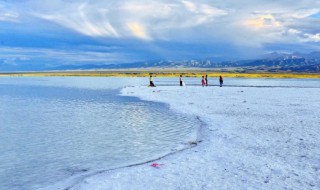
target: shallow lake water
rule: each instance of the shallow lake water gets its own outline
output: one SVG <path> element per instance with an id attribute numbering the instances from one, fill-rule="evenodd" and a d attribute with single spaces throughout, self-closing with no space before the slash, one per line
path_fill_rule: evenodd
<path id="1" fill-rule="evenodd" d="M 86 172 L 110 169 L 148 161 L 183 148 L 187 147 L 189 140 L 195 140 L 200 123 L 196 118 L 192 118 L 173 112 L 164 104 L 143 101 L 134 98 L 119 96 L 119 89 L 127 85 L 141 85 L 147 82 L 147 78 L 104 78 L 82 77 L 1 77 L 0 83 L 0 189 L 35 189 L 46 186 L 72 176 L 79 175 Z"/>

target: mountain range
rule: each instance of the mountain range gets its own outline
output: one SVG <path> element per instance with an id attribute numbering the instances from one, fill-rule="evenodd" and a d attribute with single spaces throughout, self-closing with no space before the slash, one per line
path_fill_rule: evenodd
<path id="1" fill-rule="evenodd" d="M 185 60 L 155 60 L 129 63 L 115 64 L 94 64 L 72 65 L 50 66 L 52 65 L 32 66 L 27 64 L 21 65 L 13 64 L 11 65 L 0 62 L 0 72 L 27 71 L 54 71 L 77 70 L 93 70 L 116 69 L 146 69 L 151 68 L 158 69 L 156 68 L 167 69 L 179 69 L 194 68 L 207 69 L 221 71 L 251 72 L 287 72 L 320 73 L 320 52 L 302 53 L 297 52 L 293 53 L 283 53 L 273 52 L 265 55 L 258 59 L 243 60 L 235 61 L 218 61 L 214 58 Z"/>

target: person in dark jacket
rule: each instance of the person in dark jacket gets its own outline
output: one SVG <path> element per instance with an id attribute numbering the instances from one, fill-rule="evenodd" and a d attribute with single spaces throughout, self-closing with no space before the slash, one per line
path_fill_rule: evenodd
<path id="1" fill-rule="evenodd" d="M 150 83 L 149 87 L 155 87 L 154 83 L 153 82 L 153 77 L 151 73 L 150 75 Z"/>
<path id="2" fill-rule="evenodd" d="M 220 75 L 219 79 L 220 85 L 221 88 L 223 84 L 223 79 L 221 75 Z"/>
<path id="3" fill-rule="evenodd" d="M 180 86 L 184 86 L 183 85 L 182 75 L 181 74 L 179 79 L 180 81 Z"/>
<path id="4" fill-rule="evenodd" d="M 207 87 L 208 85 L 208 75 L 205 75 L 205 81 Z"/>

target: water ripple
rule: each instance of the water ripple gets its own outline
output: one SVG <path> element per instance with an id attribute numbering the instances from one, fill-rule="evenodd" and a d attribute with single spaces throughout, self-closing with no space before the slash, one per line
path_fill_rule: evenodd
<path id="1" fill-rule="evenodd" d="M 105 169 L 123 166 L 136 163 L 165 154 L 179 148 L 195 137 L 199 122 L 194 118 L 189 118 L 170 111 L 166 105 L 150 102 L 145 102 L 132 98 L 117 96 L 118 90 L 84 89 L 65 87 L 0 84 L 0 153 L 0 189 L 34 189 L 63 179 L 68 176 L 96 169 Z"/>

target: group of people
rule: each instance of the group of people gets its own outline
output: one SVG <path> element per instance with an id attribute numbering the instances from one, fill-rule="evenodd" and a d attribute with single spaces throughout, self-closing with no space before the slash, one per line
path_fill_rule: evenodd
<path id="1" fill-rule="evenodd" d="M 202 76 L 202 86 L 205 87 L 203 86 L 208 86 L 208 76 L 206 75 L 204 76 Z"/>
<path id="2" fill-rule="evenodd" d="M 205 87 L 203 86 L 208 86 L 208 75 L 204 75 L 206 76 L 202 76 L 202 86 Z M 220 74 L 219 79 L 220 87 L 222 87 L 223 83 L 223 78 Z"/>
<path id="3" fill-rule="evenodd" d="M 202 86 L 205 87 L 203 86 L 208 86 L 208 75 L 204 75 L 206 76 L 202 76 Z M 151 73 L 150 76 L 150 83 L 149 87 L 155 87 L 153 80 L 153 77 Z M 179 78 L 180 86 L 185 86 L 185 84 L 182 78 L 182 76 L 181 74 Z M 221 75 L 220 75 L 219 79 L 220 87 L 222 87 L 223 83 L 223 79 Z"/>

